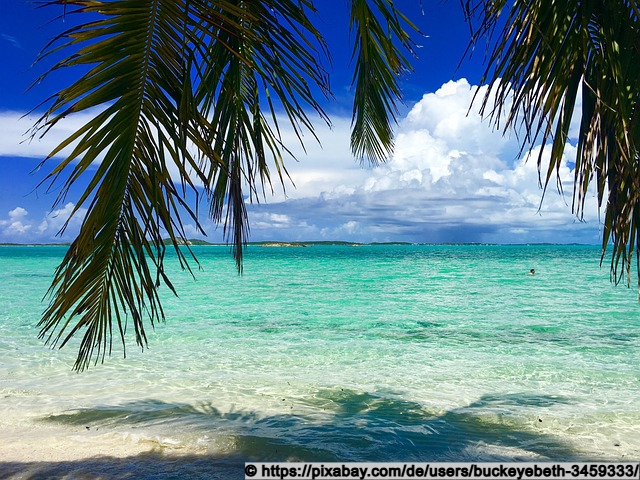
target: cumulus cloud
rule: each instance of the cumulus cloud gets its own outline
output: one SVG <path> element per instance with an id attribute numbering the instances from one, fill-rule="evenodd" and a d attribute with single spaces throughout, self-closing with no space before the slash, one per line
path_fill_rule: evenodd
<path id="1" fill-rule="evenodd" d="M 24 208 L 19 206 L 8 212 L 5 218 L 0 218 L 0 241 L 5 242 L 36 243 L 62 242 L 71 240 L 78 231 L 87 209 L 81 208 L 72 216 L 76 206 L 72 203 L 67 203 L 64 207 L 48 212 L 41 218 L 35 218 Z M 60 231 L 67 221 L 69 221 L 67 230 L 60 236 Z"/>
<path id="2" fill-rule="evenodd" d="M 87 212 L 87 208 L 80 208 L 76 210 L 75 203 L 69 202 L 61 208 L 48 212 L 39 224 L 37 229 L 40 235 L 44 238 L 53 240 L 68 239 L 76 235 L 83 220 Z"/>
<path id="3" fill-rule="evenodd" d="M 349 158 L 347 121 L 329 135 L 324 131 L 320 138 L 330 147 L 325 151 L 312 151 L 309 156 L 290 170 L 293 182 L 302 187 L 293 192 L 286 201 L 271 201 L 266 205 L 253 206 L 251 210 L 256 218 L 275 213 L 287 216 L 292 228 L 281 225 L 278 234 L 296 238 L 341 238 L 364 241 L 465 242 L 596 242 L 598 237 L 597 209 L 594 196 L 587 200 L 585 223 L 578 222 L 570 209 L 574 175 L 569 167 L 575 159 L 575 148 L 568 143 L 559 173 L 565 194 L 558 194 L 553 179 L 543 202 L 537 163 L 539 146 L 518 158 L 520 146 L 515 135 L 504 135 L 482 119 L 476 109 L 468 110 L 477 89 L 465 80 L 446 83 L 438 91 L 426 94 L 410 111 L 399 126 L 394 157 L 377 169 L 362 169 Z M 258 223 L 252 230 L 254 237 L 268 237 L 274 234 L 273 227 Z M 478 98 L 484 95 L 486 87 L 481 87 Z M 548 157 L 545 151 L 543 166 Z"/>
<path id="4" fill-rule="evenodd" d="M 4 220 L 0 220 L 0 227 L 4 236 L 15 238 L 19 238 L 27 234 L 31 227 L 26 218 L 28 214 L 27 210 L 22 207 L 16 207 L 16 208 L 8 212 L 8 218 Z"/>
<path id="5" fill-rule="evenodd" d="M 28 214 L 27 210 L 21 207 L 16 207 L 16 208 L 10 211 L 9 214 L 9 218 L 13 220 L 18 220 L 23 218 L 27 216 Z"/>

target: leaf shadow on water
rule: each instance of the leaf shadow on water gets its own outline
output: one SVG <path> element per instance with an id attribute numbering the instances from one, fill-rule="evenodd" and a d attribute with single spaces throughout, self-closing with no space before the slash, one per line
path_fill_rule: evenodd
<path id="1" fill-rule="evenodd" d="M 44 422 L 64 425 L 78 432 L 96 430 L 116 432 L 147 428 L 170 436 L 177 431 L 186 431 L 209 438 L 224 437 L 232 439 L 231 447 L 214 454 L 179 454 L 177 449 L 165 448 L 161 442 L 150 452 L 123 458 L 103 456 L 74 461 L 44 462 L 0 462 L 0 478 L 42 479 L 47 478 L 79 478 L 148 479 L 183 478 L 244 479 L 244 461 L 371 462 L 526 461 L 595 461 L 583 457 L 570 446 L 536 428 L 536 409 L 546 409 L 562 403 L 571 403 L 570 399 L 550 396 L 517 394 L 483 396 L 471 404 L 438 414 L 427 410 L 424 405 L 393 396 L 338 388 L 320 389 L 305 399 L 290 403 L 283 399 L 283 411 L 288 408 L 290 412 L 266 416 L 258 412 L 244 411 L 221 412 L 211 402 L 192 405 L 149 400 L 73 411 L 44 418 Z M 531 428 L 521 420 L 517 422 L 505 412 L 514 405 L 531 409 Z M 509 448 L 522 452 L 521 456 L 514 456 Z"/>

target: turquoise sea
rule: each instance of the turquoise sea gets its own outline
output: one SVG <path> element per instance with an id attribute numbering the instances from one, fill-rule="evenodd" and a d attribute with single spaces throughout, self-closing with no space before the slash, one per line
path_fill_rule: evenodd
<path id="1" fill-rule="evenodd" d="M 45 305 L 41 301 L 65 247 L 0 247 L 0 477 L 28 478 L 244 478 L 243 461 L 638 461 L 640 457 L 640 307 L 635 289 L 609 283 L 608 263 L 600 268 L 598 246 L 313 246 L 305 248 L 252 246 L 247 249 L 244 274 L 238 277 L 227 247 L 194 247 L 202 266 L 194 279 L 169 257 L 171 276 L 180 296 L 164 295 L 167 321 L 149 332 L 150 348 L 142 352 L 130 342 L 125 360 L 117 347 L 112 357 L 80 374 L 72 372 L 77 344 L 51 351 L 37 337 L 37 322 Z"/>

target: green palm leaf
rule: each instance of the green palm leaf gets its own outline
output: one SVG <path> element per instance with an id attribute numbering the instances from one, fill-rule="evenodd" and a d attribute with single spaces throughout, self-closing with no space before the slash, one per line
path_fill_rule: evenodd
<path id="1" fill-rule="evenodd" d="M 40 323 L 42 335 L 54 345 L 67 343 L 73 335 L 85 328 L 75 368 L 81 370 L 111 351 L 112 333 L 115 323 L 124 346 L 128 317 L 132 319 L 137 345 L 145 346 L 147 342 L 143 319 L 148 316 L 152 323 L 164 317 L 157 290 L 160 280 L 173 289 L 163 270 L 164 245 L 160 234 L 164 231 L 176 245 L 184 235 L 180 214 L 183 210 L 199 226 L 197 217 L 180 195 L 169 173 L 170 164 L 175 166 L 184 185 L 193 185 L 193 172 L 205 180 L 200 164 L 185 147 L 188 140 L 207 149 L 190 118 L 198 118 L 184 90 L 188 41 L 184 34 L 187 3 L 173 0 L 126 0 L 119 2 L 55 2 L 77 7 L 68 14 L 100 15 L 98 20 L 75 27 L 59 36 L 66 41 L 63 49 L 77 49 L 76 53 L 56 64 L 54 69 L 85 65 L 91 66 L 82 78 L 59 93 L 38 126 L 45 131 L 68 114 L 102 106 L 104 110 L 52 152 L 50 156 L 75 141 L 73 151 L 50 175 L 55 180 L 65 168 L 71 170 L 57 201 L 62 199 L 74 181 L 95 166 L 95 172 L 85 193 L 76 204 L 76 213 L 82 205 L 89 205 L 80 232 L 57 270 L 49 292 L 51 301 Z M 182 251 L 176 247 L 181 262 L 186 260 Z"/>
<path id="2" fill-rule="evenodd" d="M 401 101 L 401 90 L 399 84 L 399 75 L 412 70 L 409 62 L 402 53 L 403 49 L 413 53 L 414 43 L 404 26 L 417 31 L 416 27 L 396 8 L 391 0 L 351 0 L 351 11 L 350 15 L 351 27 L 355 40 L 353 55 L 355 66 L 353 81 L 355 93 L 352 122 L 351 148 L 355 157 L 362 160 L 367 159 L 374 165 L 385 161 L 394 150 L 393 127 L 398 114 L 397 103 Z"/>
<path id="3" fill-rule="evenodd" d="M 318 86 L 325 96 L 329 96 L 328 77 L 318 60 L 326 54 L 324 40 L 308 18 L 314 11 L 312 1 L 273 0 L 247 1 L 236 0 L 229 2 L 203 2 L 200 15 L 201 43 L 208 46 L 203 59 L 202 75 L 198 80 L 196 98 L 204 116 L 210 119 L 209 135 L 213 149 L 221 158 L 225 168 L 213 169 L 207 183 L 211 200 L 210 212 L 213 219 L 225 224 L 225 232 L 232 240 L 237 266 L 241 269 L 242 249 L 247 239 L 248 227 L 245 199 L 258 200 L 265 187 L 272 185 L 268 161 L 272 161 L 281 183 L 287 175 L 282 155 L 289 152 L 281 141 L 278 112 L 282 112 L 301 142 L 304 130 L 315 136 L 312 122 L 305 112 L 308 108 L 316 112 L 328 124 L 329 120 L 311 91 L 310 84 Z"/>
<path id="4" fill-rule="evenodd" d="M 603 260 L 608 244 L 612 246 L 611 274 L 614 281 L 619 282 L 626 271 L 626 280 L 630 283 L 630 269 L 634 251 L 637 259 L 640 242 L 640 180 L 638 147 L 640 143 L 640 126 L 638 120 L 640 89 L 640 18 L 637 3 L 633 1 L 602 2 L 598 1 L 564 1 L 514 2 L 481 0 L 464 2 L 469 19 L 480 18 L 480 25 L 475 31 L 474 41 L 500 27 L 484 78 L 491 86 L 481 108 L 497 122 L 503 109 L 511 103 L 504 128 L 524 126 L 523 147 L 539 139 L 543 145 L 550 144 L 551 159 L 544 177 L 544 189 L 560 167 L 566 143 L 569 139 L 569 128 L 580 94 L 582 98 L 581 120 L 576 157 L 573 210 L 581 219 L 589 185 L 595 181 L 599 205 L 605 210 L 602 249 Z M 502 22 L 500 16 L 509 8 L 506 21 Z M 490 105 L 492 90 L 495 95 L 494 104 Z M 542 150 L 537 164 L 542 168 Z M 638 283 L 640 300 L 640 269 Z"/>

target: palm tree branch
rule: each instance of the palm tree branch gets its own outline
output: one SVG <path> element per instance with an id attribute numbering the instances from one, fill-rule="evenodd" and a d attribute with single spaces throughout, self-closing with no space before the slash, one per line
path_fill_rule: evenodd
<path id="1" fill-rule="evenodd" d="M 63 197 L 71 185 L 93 165 L 99 163 L 87 190 L 75 207 L 89 203 L 80 232 L 55 274 L 49 293 L 50 303 L 40 323 L 41 335 L 54 345 L 64 345 L 81 330 L 85 330 L 75 367 L 79 371 L 111 352 L 112 325 L 115 320 L 124 349 L 127 317 L 132 318 L 137 345 L 144 347 L 148 343 L 143 320 L 146 316 L 152 324 L 164 319 L 158 291 L 159 278 L 173 291 L 164 271 L 162 232 L 167 232 L 185 265 L 184 254 L 177 248 L 178 238 L 185 238 L 180 216 L 186 204 L 175 187 L 167 168 L 167 160 L 178 166 L 183 183 L 192 185 L 186 169 L 196 170 L 201 178 L 207 176 L 199 170 L 200 163 L 184 149 L 185 140 L 202 141 L 197 126 L 180 123 L 179 103 L 184 101 L 184 40 L 176 32 L 185 16 L 185 2 L 162 0 L 125 0 L 121 2 L 56 2 L 78 6 L 72 13 L 88 13 L 102 16 L 101 20 L 76 27 L 63 35 L 73 44 L 86 45 L 56 66 L 93 65 L 80 80 L 60 92 L 50 108 L 42 117 L 38 128 L 46 129 L 69 113 L 99 107 L 106 108 L 57 148 L 55 154 L 75 141 L 74 151 L 49 176 L 55 180 L 65 167 L 72 170 L 60 193 Z M 186 213 L 199 226 L 197 216 L 188 208 Z M 166 157 L 166 145 L 174 146 Z"/>
<path id="2" fill-rule="evenodd" d="M 398 11 L 391 0 L 351 0 L 350 21 L 352 33 L 354 37 L 353 58 L 355 62 L 353 81 L 355 92 L 352 119 L 351 147 L 353 155 L 361 161 L 366 160 L 375 165 L 386 160 L 394 149 L 393 132 L 393 125 L 397 121 L 398 103 L 403 100 L 398 78 L 401 74 L 412 70 L 411 65 L 402 52 L 402 48 L 414 55 L 414 44 L 403 25 L 417 31 L 416 27 L 402 14 Z"/>

